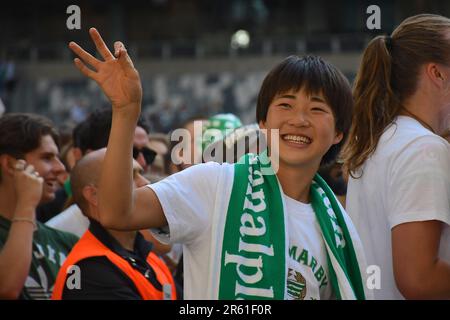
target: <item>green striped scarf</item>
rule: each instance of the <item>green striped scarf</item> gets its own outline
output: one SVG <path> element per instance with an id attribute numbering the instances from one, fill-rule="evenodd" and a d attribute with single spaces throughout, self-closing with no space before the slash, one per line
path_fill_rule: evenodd
<path id="1" fill-rule="evenodd" d="M 233 186 L 224 227 L 218 293 L 218 299 L 284 299 L 286 291 L 288 241 L 282 194 L 277 177 L 271 168 L 268 158 L 265 152 L 260 155 L 247 154 L 235 165 Z M 335 296 L 339 299 L 365 299 L 362 277 L 352 238 L 334 194 L 321 177 L 316 173 L 311 186 L 311 202 L 321 229 L 327 252 L 330 280 Z"/>

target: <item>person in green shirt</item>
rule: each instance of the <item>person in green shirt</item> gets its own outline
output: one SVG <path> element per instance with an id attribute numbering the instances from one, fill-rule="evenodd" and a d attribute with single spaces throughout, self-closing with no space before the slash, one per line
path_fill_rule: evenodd
<path id="1" fill-rule="evenodd" d="M 56 276 L 67 255 L 78 239 L 75 235 L 55 230 L 36 221 L 35 214 L 36 207 L 40 204 L 53 200 L 58 186 L 57 177 L 65 168 L 58 158 L 58 135 L 51 122 L 46 118 L 31 114 L 18 114 L 10 113 L 0 118 L 0 284 L 0 299 L 50 299 Z"/>

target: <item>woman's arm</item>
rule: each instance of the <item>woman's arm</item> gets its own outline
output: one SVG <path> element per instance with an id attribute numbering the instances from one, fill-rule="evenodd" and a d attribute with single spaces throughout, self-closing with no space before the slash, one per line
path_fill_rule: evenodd
<path id="1" fill-rule="evenodd" d="M 405 298 L 410 299 L 450 299 L 450 265 L 438 257 L 442 226 L 442 222 L 435 220 L 429 221 L 404 223 L 396 226 L 392 229 L 392 250 L 394 275 L 396 282 L 398 288 Z"/>
<path id="2" fill-rule="evenodd" d="M 114 56 L 109 50 L 96 29 L 90 28 L 89 33 L 104 61 L 98 60 L 72 41 L 69 46 L 78 57 L 74 61 L 77 68 L 86 76 L 96 81 L 111 102 L 113 113 L 111 130 L 99 185 L 99 206 L 101 223 L 108 228 L 122 230 L 135 230 L 153 227 L 160 227 L 167 224 L 160 204 L 155 194 L 149 188 L 143 187 L 137 190 L 133 189 L 132 151 L 134 132 L 141 108 L 142 90 L 139 74 L 135 68 L 122 42 L 114 42 Z M 92 69 L 88 68 L 86 64 L 90 65 Z"/>

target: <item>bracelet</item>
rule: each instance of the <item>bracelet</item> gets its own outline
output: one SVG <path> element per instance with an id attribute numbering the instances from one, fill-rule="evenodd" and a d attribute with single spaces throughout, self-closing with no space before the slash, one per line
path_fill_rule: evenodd
<path id="1" fill-rule="evenodd" d="M 11 220 L 13 223 L 16 222 L 27 222 L 32 224 L 34 228 L 34 230 L 37 230 L 37 225 L 34 219 L 30 218 L 18 217 L 16 217 Z"/>

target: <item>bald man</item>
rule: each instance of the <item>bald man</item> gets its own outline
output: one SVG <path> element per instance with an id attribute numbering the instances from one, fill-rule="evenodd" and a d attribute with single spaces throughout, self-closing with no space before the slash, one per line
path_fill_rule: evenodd
<path id="1" fill-rule="evenodd" d="M 82 299 L 96 299 L 115 300 L 120 299 L 145 300 L 176 299 L 175 287 L 171 273 L 163 261 L 151 252 L 152 246 L 150 242 L 146 241 L 139 231 L 117 231 L 103 228 L 99 222 L 99 212 L 97 195 L 99 177 L 106 149 L 101 149 L 90 153 L 80 160 L 73 169 L 71 176 L 71 184 L 74 200 L 84 214 L 90 221 L 90 227 L 75 246 L 67 258 L 58 275 L 53 294 L 53 299 L 77 300 Z M 141 187 L 149 182 L 140 174 L 142 167 L 133 159 L 133 173 L 134 187 Z M 72 270 L 74 275 L 78 272 L 80 278 L 78 283 L 69 281 Z M 74 264 L 79 268 L 73 269 Z"/>
<path id="2" fill-rule="evenodd" d="M 111 108 L 95 109 L 85 121 L 77 126 L 73 131 L 74 151 L 75 160 L 78 161 L 87 154 L 95 150 L 107 147 L 112 118 L 112 112 Z M 71 205 L 63 210 L 62 212 L 44 213 L 48 208 L 41 208 L 40 216 L 54 216 L 45 223 L 52 228 L 72 233 L 80 237 L 82 236 L 89 226 L 88 220 L 81 212 L 77 205 L 74 205 L 71 196 L 68 200 Z M 133 151 L 133 156 L 141 166 L 141 170 L 145 173 L 148 165 L 153 161 L 154 156 L 154 152 L 145 147 L 149 140 L 148 135 L 149 130 L 144 118 L 141 117 L 138 121 L 135 129 Z M 144 237 L 155 244 L 155 250 L 162 255 L 170 250 L 170 246 L 164 245 L 154 242 L 150 232 L 145 232 Z M 69 188 L 56 192 L 67 194 L 66 189 L 70 190 L 70 182 L 69 181 Z M 63 196 L 62 198 L 67 199 Z"/>

